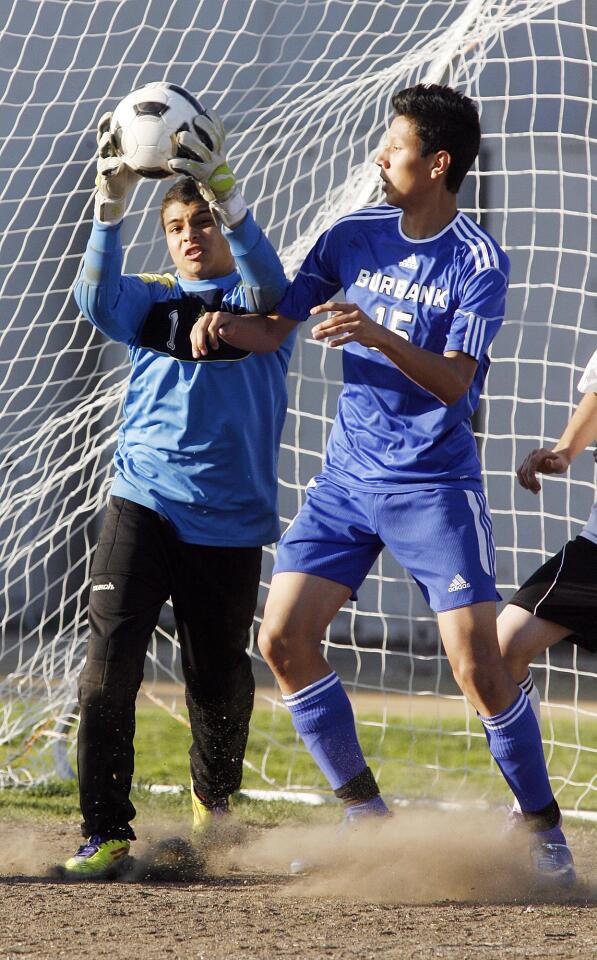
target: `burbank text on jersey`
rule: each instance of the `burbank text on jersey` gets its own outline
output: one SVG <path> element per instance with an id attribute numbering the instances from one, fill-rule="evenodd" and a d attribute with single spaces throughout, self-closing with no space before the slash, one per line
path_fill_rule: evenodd
<path id="1" fill-rule="evenodd" d="M 226 547 L 254 547 L 275 541 L 279 536 L 277 492 L 277 453 L 287 405 L 286 374 L 295 337 L 294 331 L 274 354 L 251 355 L 222 344 L 216 360 L 198 363 L 192 360 L 189 337 L 190 327 L 205 307 L 220 306 L 235 313 L 253 309 L 252 291 L 262 287 L 266 276 L 272 304 L 286 290 L 287 282 L 273 249 L 249 213 L 239 227 L 225 232 L 239 271 L 208 280 L 185 280 L 168 274 L 121 275 L 122 261 L 120 227 L 94 223 L 81 274 L 74 295 L 84 315 L 107 337 L 127 344 L 132 367 L 115 454 L 116 473 L 111 493 L 152 509 L 171 522 L 180 541 Z"/>
<path id="2" fill-rule="evenodd" d="M 456 350 L 472 356 L 478 364 L 471 386 L 459 401 L 447 406 L 401 373 L 382 353 L 351 341 L 343 347 L 344 385 L 328 446 L 325 473 L 343 486 L 388 493 L 448 486 L 482 490 L 480 466 L 470 419 L 476 408 L 489 365 L 488 349 L 503 320 L 509 272 L 509 259 L 488 233 L 459 211 L 444 229 L 432 237 L 416 241 L 401 232 L 401 210 L 387 204 L 363 209 L 342 218 L 320 237 L 276 310 L 297 322 L 306 319 L 312 306 L 326 301 L 339 289 L 368 316 L 419 347 L 440 354 Z"/>
<path id="3" fill-rule="evenodd" d="M 357 287 L 365 287 L 374 292 L 378 292 L 393 299 L 421 303 L 448 310 L 448 300 L 449 290 L 412 282 L 400 277 L 394 277 L 377 272 L 372 275 L 367 268 L 362 268 L 354 282 Z M 408 269 L 416 269 L 416 260 L 413 267 L 409 265 Z M 398 267 L 404 266 L 404 260 Z"/>

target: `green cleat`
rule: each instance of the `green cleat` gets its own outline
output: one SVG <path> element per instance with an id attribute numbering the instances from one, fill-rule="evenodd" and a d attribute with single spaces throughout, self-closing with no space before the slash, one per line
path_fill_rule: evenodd
<path id="1" fill-rule="evenodd" d="M 126 839 L 105 839 L 98 835 L 92 835 L 86 843 L 79 847 L 75 855 L 67 860 L 63 868 L 64 876 L 86 879 L 106 879 L 118 875 L 123 868 L 130 849 L 130 841 Z"/>

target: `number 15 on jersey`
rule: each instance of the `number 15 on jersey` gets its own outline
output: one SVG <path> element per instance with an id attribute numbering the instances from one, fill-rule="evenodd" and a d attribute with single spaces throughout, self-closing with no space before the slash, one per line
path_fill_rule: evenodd
<path id="1" fill-rule="evenodd" d="M 412 324 L 414 319 L 413 315 L 395 308 L 389 309 L 389 320 L 386 324 L 386 317 L 389 308 L 383 305 L 380 305 L 375 308 L 375 322 L 381 325 L 384 325 L 399 336 L 409 341 L 411 338 L 408 330 L 399 327 L 399 324 Z"/>

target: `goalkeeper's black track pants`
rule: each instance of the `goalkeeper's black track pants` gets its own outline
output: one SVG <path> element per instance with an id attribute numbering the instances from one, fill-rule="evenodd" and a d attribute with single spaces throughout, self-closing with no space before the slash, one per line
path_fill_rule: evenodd
<path id="1" fill-rule="evenodd" d="M 113 497 L 109 503 L 93 562 L 89 619 L 91 632 L 86 661 L 79 680 L 80 725 L 78 741 L 78 764 L 83 836 L 135 837 L 130 824 L 136 813 L 129 796 L 134 762 L 135 699 L 142 680 L 147 648 L 163 604 L 171 597 L 178 636 L 192 736 L 190 753 L 192 782 L 198 795 L 213 803 L 239 789 L 254 695 L 254 682 L 246 647 L 256 605 L 261 563 L 261 548 L 230 548 L 185 544 L 176 538 L 171 524 L 154 511 L 127 500 Z"/>

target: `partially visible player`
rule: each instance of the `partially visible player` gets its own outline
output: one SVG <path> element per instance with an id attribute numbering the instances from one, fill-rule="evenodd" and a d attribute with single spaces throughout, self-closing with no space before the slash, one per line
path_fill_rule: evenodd
<path id="1" fill-rule="evenodd" d="M 320 642 L 333 615 L 354 595 L 385 544 L 413 576 L 437 616 L 443 643 L 459 687 L 481 716 L 493 757 L 518 799 L 532 835 L 532 853 L 537 870 L 551 880 L 572 881 L 575 871 L 547 774 L 538 724 L 525 692 L 520 691 L 503 663 L 497 639 L 494 543 L 470 418 L 476 407 L 489 365 L 488 349 L 503 320 L 509 268 L 508 258 L 490 235 L 457 209 L 457 192 L 478 151 L 480 140 L 479 116 L 472 101 L 447 87 L 418 85 L 393 95 L 395 115 L 377 159 L 387 203 L 343 217 L 320 237 L 272 316 L 247 321 L 217 313 L 195 325 L 195 351 L 199 351 L 219 333 L 232 344 L 269 350 L 299 321 L 332 313 L 314 327 L 313 337 L 343 348 L 344 383 L 322 473 L 308 484 L 305 504 L 281 540 L 259 640 L 260 649 L 276 675 L 295 726 L 351 817 L 387 812 L 358 742 L 351 705 L 338 679 L 320 652 Z M 345 291 L 346 303 L 333 297 L 339 287 Z"/>
<path id="2" fill-rule="evenodd" d="M 259 356 L 225 346 L 194 359 L 189 334 L 198 315 L 217 306 L 240 311 L 272 308 L 288 286 L 280 261 L 246 206 L 222 151 L 221 124 L 211 130 L 212 153 L 190 134 L 180 134 L 181 156 L 170 161 L 173 172 L 187 174 L 166 192 L 159 215 L 176 274 L 123 275 L 120 230 L 127 194 L 139 179 L 116 154 L 109 132 L 109 114 L 100 120 L 98 172 L 94 222 L 75 296 L 83 313 L 106 337 L 127 344 L 132 367 L 115 457 L 115 478 L 92 566 L 89 646 L 79 685 L 80 717 L 78 762 L 83 844 L 65 865 L 66 873 L 86 877 L 106 876 L 125 857 L 135 836 L 130 820 L 136 815 L 130 797 L 134 758 L 135 700 L 143 675 L 147 647 L 164 603 L 171 598 L 180 648 L 192 737 L 190 757 L 194 819 L 198 829 L 227 810 L 229 795 L 239 788 L 255 686 L 246 647 L 257 600 L 263 545 L 278 539 L 277 459 L 287 400 L 285 377 L 295 336 L 291 333 L 273 354 Z"/>
<path id="3" fill-rule="evenodd" d="M 586 525 L 577 537 L 565 544 L 562 550 L 540 567 L 516 592 L 498 617 L 498 634 L 501 651 L 511 676 L 528 695 L 540 720 L 540 698 L 528 667 L 536 656 L 560 641 L 565 639 L 592 652 L 597 652 L 597 500 Z M 584 396 L 559 440 L 551 450 L 543 448 L 534 450 L 527 456 L 517 471 L 520 485 L 536 494 L 542 489 L 537 474 L 558 475 L 565 473 L 574 458 L 590 444 L 597 440 L 597 351 L 595 351 L 578 385 Z"/>

